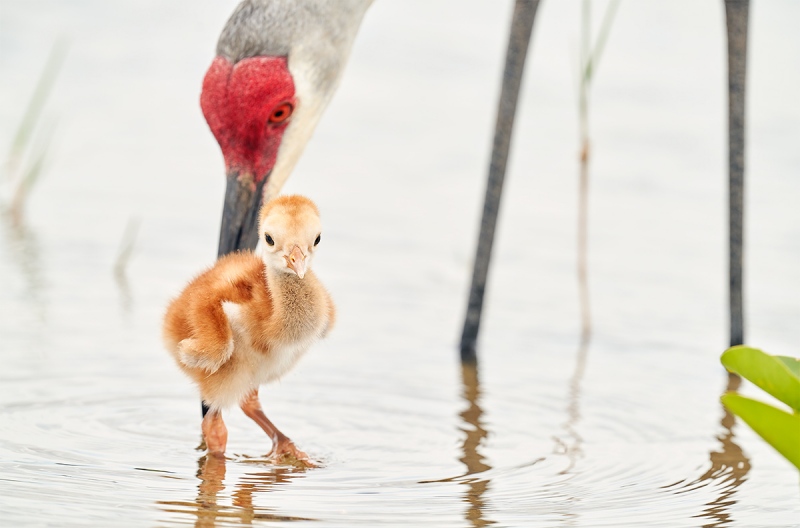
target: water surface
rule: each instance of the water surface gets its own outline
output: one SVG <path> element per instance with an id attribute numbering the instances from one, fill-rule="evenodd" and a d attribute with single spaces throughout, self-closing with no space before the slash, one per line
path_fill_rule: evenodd
<path id="1" fill-rule="evenodd" d="M 200 82 L 212 56 L 217 35 L 236 1 L 117 2 L 36 0 L 0 6 L 0 147 L 9 146 L 53 42 L 62 34 L 70 40 L 68 56 L 39 125 L 55 131 L 46 170 L 30 196 L 22 223 L 3 217 L 0 250 L 0 524 L 11 526 L 217 526 L 292 522 L 320 526 L 798 526 L 800 514 L 798 473 L 718 404 L 728 382 L 717 360 L 726 343 L 726 89 L 723 3 L 716 1 L 623 1 L 593 89 L 591 112 L 590 284 L 594 332 L 588 344 L 580 341 L 575 264 L 578 149 L 575 78 L 580 2 L 543 2 L 540 7 L 515 137 L 480 345 L 480 372 L 460 369 L 456 348 L 466 296 L 511 2 L 378 0 L 365 20 L 342 86 L 285 190 L 310 195 L 321 207 L 326 238 L 314 265 L 340 307 L 338 327 L 283 382 L 261 389 L 266 414 L 324 465 L 306 472 L 263 459 L 270 446 L 259 429 L 236 410 L 228 413 L 229 460 L 205 460 L 197 450 L 200 422 L 198 397 L 160 345 L 160 319 L 169 298 L 214 257 L 224 184 L 222 159 L 198 109 Z M 797 355 L 800 338 L 800 179 L 799 37 L 795 27 L 800 7 L 789 1 L 753 2 L 748 106 L 746 304 L 749 342 L 777 354 Z M 124 231 L 132 218 L 141 222 L 132 259 L 121 277 L 112 272 Z M 8 178 L 2 186 L 4 207 L 14 191 Z"/>

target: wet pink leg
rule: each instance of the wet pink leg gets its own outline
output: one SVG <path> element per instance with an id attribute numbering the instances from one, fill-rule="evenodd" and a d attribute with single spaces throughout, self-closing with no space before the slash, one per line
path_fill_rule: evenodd
<path id="1" fill-rule="evenodd" d="M 205 416 L 202 423 L 202 429 L 205 442 L 209 454 L 216 456 L 222 457 L 225 451 L 227 442 L 227 430 L 221 415 L 220 411 L 211 410 Z"/>
<path id="2" fill-rule="evenodd" d="M 245 414 L 254 421 L 265 431 L 272 441 L 272 449 L 268 456 L 282 457 L 287 455 L 294 458 L 308 466 L 315 466 L 307 454 L 297 448 L 295 444 L 274 425 L 267 417 L 262 410 L 258 396 L 258 390 L 256 389 L 247 395 L 240 405 Z"/>

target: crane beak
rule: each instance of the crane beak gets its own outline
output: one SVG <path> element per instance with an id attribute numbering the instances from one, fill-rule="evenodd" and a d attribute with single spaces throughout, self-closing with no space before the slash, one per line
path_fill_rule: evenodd
<path id="1" fill-rule="evenodd" d="M 258 182 L 248 173 L 232 172 L 227 175 L 227 181 L 218 250 L 218 257 L 238 250 L 255 249 L 258 241 L 258 217 L 263 199 L 264 185 L 269 178 L 269 174 Z"/>
<path id="2" fill-rule="evenodd" d="M 306 271 L 306 257 L 298 246 L 294 246 L 290 254 L 285 258 L 287 262 L 287 266 L 293 270 L 301 280 L 304 276 Z"/>

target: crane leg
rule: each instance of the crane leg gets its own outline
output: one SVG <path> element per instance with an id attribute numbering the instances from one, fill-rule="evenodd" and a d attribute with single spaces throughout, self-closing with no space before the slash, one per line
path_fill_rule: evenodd
<path id="1" fill-rule="evenodd" d="M 725 0 L 728 52 L 728 81 L 729 115 L 728 129 L 729 141 L 729 299 L 730 321 L 730 346 L 742 344 L 744 340 L 743 287 L 743 227 L 744 193 L 745 117 L 745 91 L 747 38 L 749 7 L 749 0 Z"/>
<path id="2" fill-rule="evenodd" d="M 467 364 L 477 364 L 476 349 L 484 296 L 494 236 L 516 109 L 525 61 L 539 0 L 516 0 L 512 20 L 496 123 L 492 152 L 483 210 L 466 315 L 460 345 L 461 362 Z"/>

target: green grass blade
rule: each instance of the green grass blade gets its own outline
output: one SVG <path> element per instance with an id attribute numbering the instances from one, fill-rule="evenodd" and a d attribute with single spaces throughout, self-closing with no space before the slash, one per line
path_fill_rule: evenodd
<path id="1" fill-rule="evenodd" d="M 39 134 L 32 150 L 30 165 L 26 167 L 17 184 L 11 204 L 11 212 L 15 217 L 20 218 L 26 201 L 32 189 L 42 175 L 49 158 L 50 148 L 52 139 L 55 129 L 55 124 L 51 122 L 50 126 L 44 128 L 44 132 Z"/>
<path id="2" fill-rule="evenodd" d="M 55 42 L 47 62 L 42 73 L 17 131 L 12 142 L 7 161 L 10 175 L 14 173 L 31 138 L 43 108 L 51 92 L 65 59 L 68 46 L 67 40 L 62 37 Z"/>
<path id="3" fill-rule="evenodd" d="M 800 415 L 786 412 L 759 401 L 748 398 L 732 392 L 728 392 L 722 396 L 721 401 L 727 408 L 743 420 L 768 443 L 800 470 Z"/>
<path id="4" fill-rule="evenodd" d="M 798 368 L 788 357 L 789 363 L 779 357 L 767 354 L 760 350 L 745 346 L 735 346 L 722 353 L 721 362 L 730 372 L 735 372 L 756 385 L 774 397 L 788 405 L 797 412 L 800 412 L 800 377 L 794 369 Z"/>
<path id="5" fill-rule="evenodd" d="M 585 61 L 585 68 L 583 74 L 585 80 L 590 81 L 594 73 L 598 66 L 612 27 L 615 16 L 619 6 L 620 0 L 611 0 L 607 6 L 600 28 L 599 33 L 590 54 Z"/>

